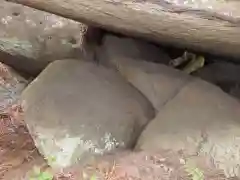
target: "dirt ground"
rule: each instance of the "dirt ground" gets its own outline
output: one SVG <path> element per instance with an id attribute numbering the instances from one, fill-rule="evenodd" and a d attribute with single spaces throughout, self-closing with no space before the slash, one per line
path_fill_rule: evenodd
<path id="1" fill-rule="evenodd" d="M 35 147 L 33 142 L 28 132 L 23 120 L 21 118 L 21 108 L 15 104 L 8 112 L 0 114 L 0 172 L 0 179 L 14 179 L 16 175 L 19 176 L 24 173 L 31 170 L 34 165 L 42 166 L 46 165 L 44 160 L 42 156 L 40 155 Z"/>
<path id="2" fill-rule="evenodd" d="M 19 177 L 26 172 L 31 170 L 34 165 L 44 166 L 46 164 L 43 157 L 42 158 L 35 147 L 33 142 L 28 132 L 25 124 L 22 117 L 22 110 L 19 104 L 11 103 L 12 102 L 7 103 L 4 100 L 3 107 L 0 108 L 0 179 L 13 180 L 16 176 Z M 13 78 L 7 68 L 7 67 L 0 63 L 0 86 L 7 87 Z"/>

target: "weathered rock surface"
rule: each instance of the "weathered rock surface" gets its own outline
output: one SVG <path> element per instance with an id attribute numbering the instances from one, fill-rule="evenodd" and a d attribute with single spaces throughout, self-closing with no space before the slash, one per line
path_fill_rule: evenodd
<path id="1" fill-rule="evenodd" d="M 170 61 L 170 57 L 161 49 L 158 47 L 154 45 L 141 40 L 132 38 L 124 37 L 119 37 L 112 35 L 105 35 L 103 38 L 102 42 L 102 46 L 100 47 L 97 55 L 99 59 L 103 62 L 104 59 L 108 59 L 112 57 L 126 57 L 136 59 L 141 59 L 152 62 L 156 62 L 166 64 Z"/>
<path id="2" fill-rule="evenodd" d="M 137 145 L 137 149 L 145 149 L 145 150 L 162 148 L 167 149 L 179 150 L 187 154 L 191 154 L 196 155 L 200 153 L 206 154 L 213 158 L 213 160 L 216 166 L 224 170 L 227 175 L 239 175 L 239 154 L 240 120 L 239 102 L 236 99 L 232 98 L 216 87 L 203 81 L 198 80 L 194 80 L 183 88 L 177 95 L 164 106 L 153 121 L 150 123 L 140 137 Z"/>
<path id="3" fill-rule="evenodd" d="M 158 62 L 168 63 L 169 59 L 166 54 L 161 51 L 161 49 L 156 49 L 155 53 L 150 53 L 151 45 L 142 43 L 141 45 L 142 49 L 138 49 L 139 45 L 140 44 L 132 39 L 124 39 L 118 38 L 114 36 L 108 35 L 103 40 L 103 45 L 99 48 L 98 55 L 99 61 L 103 64 L 107 66 L 116 68 L 123 76 L 146 96 L 150 101 L 153 105 L 156 110 L 158 110 L 173 96 L 177 93 L 182 86 L 188 82 L 191 77 L 187 75 L 184 76 L 180 71 L 175 70 L 170 72 L 168 67 L 159 65 L 159 66 L 151 62 L 158 60 Z M 160 82 L 162 83 L 155 83 Z"/>
<path id="4" fill-rule="evenodd" d="M 2 63 L 0 63 L 0 113 L 5 113 L 9 107 L 15 103 L 16 103 L 17 100 L 19 100 L 21 93 L 26 86 L 28 81 L 21 76 L 15 71 L 13 69 Z"/>
<path id="5" fill-rule="evenodd" d="M 38 73 L 52 60 L 66 58 L 76 58 L 82 55 L 82 50 L 84 49 L 83 40 L 87 29 L 86 25 L 67 19 L 55 15 L 30 8 L 24 6 L 2 1 L 0 5 L 0 51 L 6 52 L 13 56 L 20 56 L 26 58 L 9 60 L 7 59 L 1 59 L 0 61 L 22 71 L 27 72 L 34 75 Z"/>
<path id="6" fill-rule="evenodd" d="M 240 175 L 239 163 L 240 149 L 239 143 L 240 131 L 240 104 L 238 100 L 230 96 L 217 87 L 200 79 L 189 76 L 184 73 L 162 65 L 115 56 L 112 56 L 107 59 L 103 59 L 104 63 L 108 60 L 108 65 L 115 67 L 124 77 L 144 95 L 148 98 L 158 112 L 154 120 L 149 123 L 141 135 L 135 149 L 152 150 L 156 150 L 161 148 L 184 152 L 182 153 L 186 154 L 197 155 L 202 153 L 212 157 L 216 166 L 224 170 L 226 175 L 230 176 L 235 175 Z"/>
<path id="7" fill-rule="evenodd" d="M 135 60 L 128 58 L 120 58 L 116 57 L 116 58 L 112 57 L 112 59 L 108 62 L 112 62 L 110 66 L 114 66 L 119 72 L 121 74 L 135 87 L 143 94 L 147 97 L 152 104 L 156 111 L 160 111 L 162 107 L 180 91 L 182 87 L 183 87 L 193 78 L 179 71 L 173 70 L 166 66 L 139 60 Z"/>
<path id="8" fill-rule="evenodd" d="M 78 160 L 83 160 L 89 157 L 88 155 L 101 154 L 111 151 L 118 148 L 133 148 L 137 138 L 144 127 L 154 116 L 154 112 L 152 107 L 148 100 L 143 96 L 120 75 L 114 71 L 93 63 L 74 60 L 61 60 L 52 63 L 27 87 L 22 96 L 24 112 L 25 112 L 25 120 L 34 139 L 36 145 L 42 154 L 46 157 L 53 157 L 57 160 L 51 165 L 55 168 L 64 167 L 72 164 Z"/>

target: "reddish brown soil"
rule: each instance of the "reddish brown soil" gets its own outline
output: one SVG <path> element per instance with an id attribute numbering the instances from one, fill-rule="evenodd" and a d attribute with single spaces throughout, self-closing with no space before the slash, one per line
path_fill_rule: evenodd
<path id="1" fill-rule="evenodd" d="M 67 170 L 66 171 L 71 178 L 71 180 L 79 180 L 90 179 L 93 175 L 97 177 L 96 179 L 105 180 L 193 180 L 192 174 L 188 174 L 188 170 L 195 169 L 199 169 L 204 175 L 204 180 L 224 180 L 228 179 L 224 176 L 223 172 L 215 168 L 214 166 L 208 158 L 201 156 L 184 157 L 180 153 L 163 150 L 156 152 L 132 152 L 128 151 L 124 152 L 120 152 L 102 157 L 98 158 L 87 165 L 83 167 L 79 166 L 74 167 Z M 69 178 L 57 178 L 57 180 L 69 180 Z"/>
<path id="2" fill-rule="evenodd" d="M 33 142 L 28 132 L 23 120 L 21 118 L 21 109 L 18 105 L 14 107 L 9 109 L 9 111 L 1 114 L 0 123 L 0 179 L 12 180 L 25 174 L 27 171 L 31 171 L 34 165 L 38 165 L 41 166 L 45 165 L 45 161 L 40 155 L 35 147 Z"/>
<path id="3" fill-rule="evenodd" d="M 40 155 L 35 147 L 33 142 L 28 132 L 22 117 L 22 110 L 20 106 L 16 104 L 12 104 L 12 102 L 7 100 L 2 103 L 3 105 L 0 110 L 0 179 L 7 180 L 13 180 L 28 171 L 32 169 L 33 165 L 44 165 L 45 163 L 44 159 Z M 14 76 L 13 77 L 8 67 L 1 63 L 0 64 L 0 86 L 7 88 L 13 86 L 18 83 Z"/>

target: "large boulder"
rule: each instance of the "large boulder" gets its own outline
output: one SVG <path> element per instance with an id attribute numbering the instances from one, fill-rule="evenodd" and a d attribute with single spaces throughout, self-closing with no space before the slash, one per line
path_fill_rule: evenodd
<path id="1" fill-rule="evenodd" d="M 215 165 L 225 171 L 226 175 L 230 176 L 239 175 L 239 154 L 240 146 L 239 148 L 240 126 L 240 110 L 239 112 L 240 105 L 238 101 L 226 94 L 218 88 L 206 82 L 199 80 L 194 80 L 179 91 L 161 110 L 153 121 L 148 125 L 139 138 L 136 148 L 148 150 L 161 148 L 181 151 L 186 154 L 196 155 L 201 154 L 206 154 L 213 158 Z"/>
<path id="2" fill-rule="evenodd" d="M 112 66 L 117 69 L 122 76 L 130 83 L 140 91 L 152 104 L 156 111 L 160 111 L 162 107 L 178 93 L 192 78 L 192 77 L 188 75 L 176 70 L 172 70 L 166 66 L 148 62 L 144 61 L 140 59 L 136 59 L 117 57 L 112 57 L 109 61 L 108 66 Z"/>
<path id="3" fill-rule="evenodd" d="M 87 26 L 83 24 L 48 13 L 24 6 L 3 1 L 0 5 L 0 51 L 4 52 L 16 57 L 20 56 L 26 58 L 17 58 L 1 59 L 1 61 L 19 70 L 35 75 L 41 71 L 48 63 L 56 59 L 73 58 L 81 57 L 84 49 L 84 37 L 87 30 Z"/>
<path id="4" fill-rule="evenodd" d="M 121 38 L 111 35 L 106 35 L 103 39 L 102 45 L 98 51 L 97 56 L 101 64 L 103 64 L 108 67 L 113 67 L 117 69 L 125 78 L 125 79 L 131 83 L 143 93 L 150 101 L 153 105 L 156 110 L 160 109 L 168 100 L 170 98 L 176 94 L 180 88 L 188 82 L 191 77 L 187 75 L 184 76 L 180 71 L 169 72 L 169 68 L 165 66 L 159 66 L 154 63 L 148 63 L 151 62 L 155 62 L 157 61 L 165 64 L 169 63 L 170 59 L 162 50 L 155 47 L 150 44 L 144 42 L 129 38 Z M 159 81 L 162 83 L 155 83 Z M 151 92 L 156 92 L 154 94 Z"/>
<path id="5" fill-rule="evenodd" d="M 150 100 L 157 112 L 155 119 L 150 122 L 144 130 L 139 139 L 136 145 L 136 149 L 147 150 L 169 149 L 181 152 L 187 155 L 192 155 L 205 154 L 212 158 L 216 166 L 224 170 L 225 174 L 229 176 L 239 175 L 240 170 L 239 166 L 240 148 L 239 144 L 240 130 L 240 104 L 238 100 L 230 96 L 224 92 L 218 87 L 197 78 L 192 77 L 184 73 L 162 65 L 130 58 L 118 56 L 110 56 L 101 60 L 103 63 L 114 68 L 144 95 Z M 105 53 L 103 48 L 102 52 Z"/>
<path id="6" fill-rule="evenodd" d="M 121 148 L 132 148 L 145 125 L 154 117 L 154 112 L 152 107 L 148 100 L 132 86 L 120 75 L 114 71 L 93 63 L 75 60 L 60 60 L 52 63 L 26 88 L 22 95 L 22 99 L 24 112 L 24 118 L 26 123 L 38 149 L 46 158 L 53 157 L 57 160 L 50 165 L 55 168 L 59 168 L 68 166 L 78 161 L 84 162 L 89 156 L 103 154 L 110 151 Z"/>

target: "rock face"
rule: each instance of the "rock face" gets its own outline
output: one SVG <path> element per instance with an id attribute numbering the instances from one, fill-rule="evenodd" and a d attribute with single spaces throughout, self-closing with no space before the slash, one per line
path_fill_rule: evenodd
<path id="1" fill-rule="evenodd" d="M 60 60 L 52 63 L 27 87 L 23 93 L 22 98 L 25 115 L 25 120 L 34 139 L 36 145 L 44 156 L 48 158 L 53 156 L 56 160 L 52 165 L 55 168 L 68 166 L 79 160 L 83 161 L 89 157 L 88 155 L 101 154 L 111 151 L 117 148 L 132 148 L 134 145 L 138 136 L 147 123 L 154 117 L 154 111 L 149 101 L 118 74 L 114 71 L 93 63 L 74 60 Z"/>
<path id="2" fill-rule="evenodd" d="M 163 52 L 159 48 L 159 51 L 156 49 L 155 53 L 149 53 L 149 49 L 152 49 L 150 45 L 146 43 L 138 44 L 139 42 L 135 41 L 132 39 L 123 39 L 108 35 L 104 38 L 102 46 L 99 48 L 98 55 L 99 61 L 109 67 L 116 68 L 125 78 L 125 79 L 131 83 L 145 95 L 150 101 L 153 105 L 156 110 L 160 109 L 170 98 L 176 94 L 181 87 L 188 82 L 191 77 L 187 75 L 184 76 L 180 71 L 169 71 L 168 67 L 159 65 L 159 66 L 152 62 L 156 61 L 161 62 L 164 64 L 168 63 L 169 57 Z M 143 48 L 140 51 L 139 46 Z M 159 81 L 162 83 L 155 83 Z"/>
<path id="3" fill-rule="evenodd" d="M 216 166 L 224 170 L 227 176 L 239 175 L 239 169 L 237 168 L 239 165 L 239 139 L 240 135 L 239 130 L 240 123 L 239 122 L 240 118 L 239 104 L 236 99 L 230 97 L 219 89 L 203 81 L 195 80 L 187 85 L 171 100 L 164 106 L 153 121 L 150 123 L 140 137 L 136 149 L 145 149 L 145 150 L 162 148 L 167 149 L 177 150 L 187 154 L 197 155 L 202 153 L 208 155 L 213 158 L 213 160 Z"/>
<path id="4" fill-rule="evenodd" d="M 142 62 L 139 60 L 128 58 L 124 58 L 117 56 L 110 56 L 102 61 L 115 68 L 135 87 L 150 100 L 157 112 L 156 118 L 149 123 L 141 135 L 136 146 L 136 149 L 148 150 L 169 149 L 182 152 L 183 154 L 192 155 L 205 154 L 212 158 L 216 166 L 224 170 L 225 174 L 228 176 L 240 175 L 239 162 L 240 143 L 239 139 L 240 135 L 240 103 L 235 99 L 226 94 L 219 88 L 197 78 L 191 77 L 183 73 L 165 66 L 148 62 Z M 103 49 L 101 53 L 106 53 Z"/>
<path id="5" fill-rule="evenodd" d="M 102 42 L 102 46 L 100 47 L 98 52 L 98 56 L 97 56 L 101 61 L 103 64 L 104 59 L 108 59 L 112 57 L 124 57 L 136 59 L 140 59 L 152 62 L 156 62 L 164 64 L 168 64 L 170 60 L 169 56 L 161 49 L 154 45 L 137 39 L 123 37 L 119 37 L 112 35 L 105 35 L 103 38 Z"/>
<path id="6" fill-rule="evenodd" d="M 13 56 L 19 57 L 17 56 L 25 57 L 26 59 L 22 58 L 19 63 L 19 59 L 1 59 L 4 63 L 10 65 L 15 68 L 34 75 L 38 73 L 51 61 L 57 59 L 78 57 L 82 55 L 84 35 L 87 29 L 86 25 L 70 20 L 51 14 L 19 5 L 3 1 L 0 5 L 0 51 L 6 52 Z"/>

